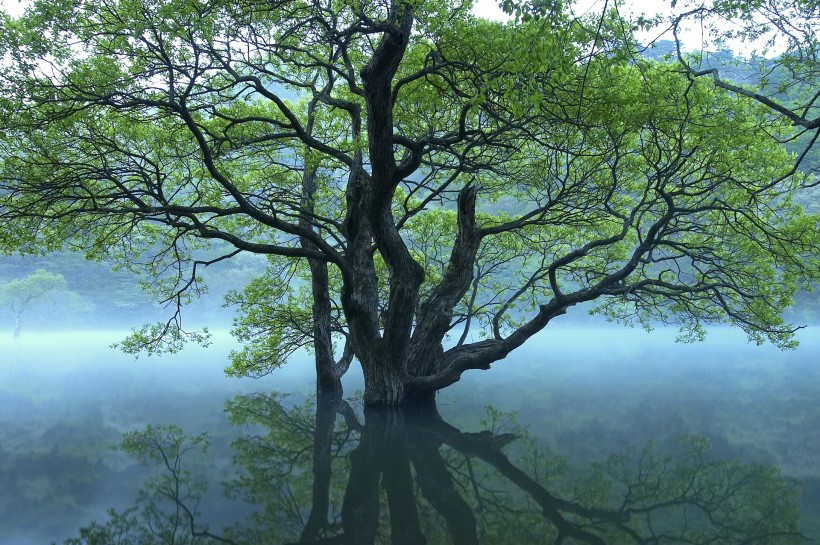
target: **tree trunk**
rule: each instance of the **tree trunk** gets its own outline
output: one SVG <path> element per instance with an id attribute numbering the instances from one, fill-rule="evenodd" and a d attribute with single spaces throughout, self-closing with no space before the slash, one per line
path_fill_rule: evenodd
<path id="1" fill-rule="evenodd" d="M 318 396 L 324 397 L 330 399 L 341 400 L 343 396 L 343 387 L 340 378 L 334 375 L 322 374 L 317 374 L 316 392 Z"/>
<path id="2" fill-rule="evenodd" d="M 366 363 L 362 360 L 362 366 L 365 386 L 364 401 L 366 405 L 380 405 L 393 406 L 402 405 L 407 402 L 406 395 L 407 376 L 401 367 L 379 358 L 380 361 Z"/>
<path id="3" fill-rule="evenodd" d="M 313 317 L 313 340 L 317 385 L 317 395 L 335 399 L 341 399 L 343 391 L 341 383 L 341 377 L 336 365 L 333 349 L 331 326 L 331 309 L 327 263 L 309 259 L 309 265 L 311 270 L 313 305 L 312 309 Z"/>
<path id="4" fill-rule="evenodd" d="M 392 82 L 408 44 L 413 24 L 412 3 L 392 2 L 389 27 L 382 35 L 369 62 L 361 71 L 367 115 L 367 132 L 369 175 L 357 174 L 354 167 L 346 193 L 347 211 L 344 225 L 347 237 L 347 252 L 352 272 L 344 280 L 342 302 L 348 322 L 354 350 L 363 368 L 365 383 L 365 403 L 369 405 L 401 405 L 406 403 L 410 338 L 420 288 L 424 278 L 424 271 L 412 257 L 395 224 L 391 208 L 392 199 L 402 175 L 398 174 L 395 155 Z M 374 265 L 376 251 L 383 259 L 388 271 L 388 295 L 386 305 L 382 306 L 379 299 L 379 284 Z"/>
<path id="5" fill-rule="evenodd" d="M 311 283 L 313 330 L 313 343 L 317 381 L 317 397 L 340 401 L 342 395 L 341 374 L 335 364 L 333 348 L 331 321 L 332 307 L 331 303 L 328 264 L 322 260 L 308 259 L 311 276 Z M 305 165 L 302 177 L 301 205 L 303 212 L 299 219 L 299 226 L 307 230 L 312 230 L 311 216 L 315 213 L 315 198 L 318 187 L 316 180 L 317 173 L 315 167 Z M 308 109 L 307 131 L 312 134 L 317 100 L 315 97 Z M 317 246 L 306 237 L 300 237 L 300 244 L 303 249 L 316 250 Z"/>
<path id="6" fill-rule="evenodd" d="M 409 387 L 413 377 L 408 373 L 406 361 L 400 362 L 393 362 L 387 358 L 375 358 L 375 361 L 361 360 L 365 386 L 364 393 L 364 404 L 370 406 L 399 406 L 406 405 L 421 406 L 434 402 L 436 390 L 432 389 L 425 389 L 419 390 Z"/>

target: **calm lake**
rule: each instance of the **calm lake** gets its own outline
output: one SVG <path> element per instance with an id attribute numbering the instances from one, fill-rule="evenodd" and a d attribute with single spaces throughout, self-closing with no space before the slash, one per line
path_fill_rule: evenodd
<path id="1" fill-rule="evenodd" d="M 363 411 L 358 401 L 361 378 L 356 368 L 345 379 L 345 402 L 331 406 L 314 400 L 310 357 L 298 354 L 289 365 L 262 379 L 227 379 L 223 372 L 233 341 L 219 333 L 210 349 L 190 348 L 177 355 L 134 360 L 108 347 L 122 332 L 26 334 L 20 339 L 0 338 L 0 544 L 47 545 L 80 535 L 79 528 L 110 521 L 106 509 L 133 510 L 138 526 L 161 529 L 180 508 L 155 493 L 170 482 L 183 486 L 178 494 L 187 508 L 196 505 L 196 523 L 232 543 L 390 543 L 444 543 L 596 543 L 637 543 L 638 535 L 682 539 L 698 527 L 717 526 L 691 541 L 705 543 L 720 531 L 726 544 L 740 535 L 764 535 L 767 517 L 781 517 L 787 498 L 793 478 L 804 483 L 797 496 L 803 535 L 820 540 L 820 339 L 813 327 L 802 332 L 800 349 L 790 352 L 750 345 L 739 331 L 712 330 L 704 344 L 675 344 L 673 331 L 555 327 L 488 371 L 474 371 L 438 396 L 435 410 L 412 414 Z M 207 432 L 212 446 L 205 454 L 193 448 L 179 459 L 191 476 L 174 481 L 160 463 L 143 465 L 126 453 L 112 449 L 127 432 L 163 425 L 131 438 L 161 447 L 166 455 L 174 448 L 169 425 L 179 426 L 189 438 Z M 177 528 L 173 543 L 188 543 L 184 529 Z M 742 488 L 752 481 L 761 484 L 754 490 Z"/>

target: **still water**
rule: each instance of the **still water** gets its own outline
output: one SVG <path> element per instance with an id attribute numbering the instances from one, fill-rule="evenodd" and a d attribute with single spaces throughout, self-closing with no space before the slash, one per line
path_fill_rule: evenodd
<path id="1" fill-rule="evenodd" d="M 96 521 L 108 540 L 144 537 L 160 535 L 187 544 L 188 508 L 204 544 L 210 535 L 237 543 L 520 543 L 632 543 L 664 535 L 667 542 L 722 543 L 801 543 L 795 528 L 784 527 L 798 509 L 802 533 L 820 539 L 820 343 L 814 330 L 806 331 L 797 352 L 750 346 L 738 332 L 714 330 L 705 344 L 675 345 L 673 332 L 586 328 L 551 330 L 488 371 L 471 373 L 439 396 L 435 407 L 407 413 L 364 411 L 358 402 L 361 379 L 353 369 L 345 381 L 346 400 L 332 403 L 312 399 L 311 362 L 304 354 L 270 376 L 256 380 L 226 379 L 222 373 L 232 341 L 221 335 L 210 349 L 189 349 L 178 355 L 136 361 L 108 348 L 119 333 L 27 335 L 17 341 L 0 337 L 0 544 L 26 545 L 60 543 Z M 202 453 L 201 433 L 208 433 L 209 449 Z M 124 439 L 130 453 L 110 448 Z"/>

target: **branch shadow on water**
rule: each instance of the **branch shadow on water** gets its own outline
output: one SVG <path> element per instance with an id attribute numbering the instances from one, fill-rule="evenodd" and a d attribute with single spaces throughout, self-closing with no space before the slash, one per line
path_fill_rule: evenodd
<path id="1" fill-rule="evenodd" d="M 80 537 L 66 541 L 66 545 L 129 544 L 292 544 L 372 544 L 415 545 L 449 543 L 456 545 L 526 543 L 610 545 L 635 543 L 794 544 L 807 541 L 799 532 L 799 484 L 781 476 L 775 468 L 712 459 L 707 440 L 683 436 L 674 450 L 663 450 L 653 446 L 614 455 L 582 472 L 540 447 L 531 435 L 513 425 L 512 432 L 499 431 L 493 409 L 480 432 L 465 432 L 444 420 L 434 404 L 404 409 L 357 409 L 340 398 L 321 398 L 290 407 L 285 396 L 256 394 L 233 398 L 226 406 L 231 422 L 248 431 L 234 442 L 237 477 L 225 485 L 225 496 L 255 506 L 251 516 L 217 532 L 207 528 L 207 513 L 198 512 L 204 485 L 185 469 L 186 457 L 208 445 L 205 436 L 187 438 L 176 426 L 152 427 L 126 435 L 121 448 L 142 462 L 158 464 L 159 476 L 147 482 L 136 505 L 123 513 L 110 512 L 111 520 L 80 529 Z"/>

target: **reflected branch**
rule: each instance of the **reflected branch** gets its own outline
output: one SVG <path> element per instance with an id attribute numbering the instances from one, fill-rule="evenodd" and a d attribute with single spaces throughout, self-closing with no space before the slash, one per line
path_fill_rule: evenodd
<path id="1" fill-rule="evenodd" d="M 417 433 L 411 429 L 410 434 L 411 461 L 416 471 L 418 483 L 422 493 L 427 500 L 445 519 L 450 532 L 454 545 L 475 545 L 479 543 L 477 532 L 477 521 L 470 506 L 457 491 L 451 474 L 439 452 L 440 443 L 429 433 Z"/>
<path id="2" fill-rule="evenodd" d="M 176 494 L 172 491 L 198 490 L 190 474 L 179 471 L 179 457 L 163 458 L 163 450 L 130 450 L 165 467 L 164 477 L 150 482 L 141 502 L 160 491 L 190 520 L 190 535 L 166 542 L 172 545 L 219 542 L 234 545 L 269 544 L 419 545 L 450 542 L 456 545 L 534 543 L 608 545 L 637 544 L 792 545 L 807 541 L 798 531 L 798 487 L 773 468 L 710 459 L 707 440 L 684 436 L 677 451 L 663 452 L 652 444 L 638 452 L 616 453 L 581 477 L 558 470 L 560 460 L 540 449 L 527 433 L 465 432 L 441 418 L 434 403 L 403 409 L 367 408 L 361 413 L 345 401 L 335 397 L 319 398 L 286 408 L 283 395 L 256 395 L 237 397 L 226 406 L 232 423 L 246 426 L 249 432 L 234 442 L 235 462 L 243 469 L 227 487 L 231 496 L 253 504 L 257 510 L 246 520 L 217 534 L 198 522 L 197 494 Z M 130 511 L 109 523 L 143 528 L 153 520 L 172 520 L 153 504 L 152 510 Z M 177 427 L 175 444 L 190 445 L 201 439 L 186 440 Z M 88 539 L 71 541 L 67 545 L 93 545 Z M 131 445 L 142 432 L 131 434 Z M 121 545 L 143 543 L 125 540 Z"/>

